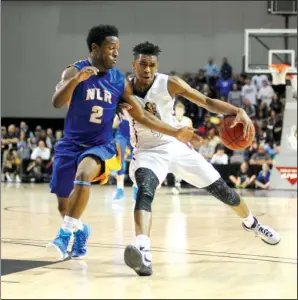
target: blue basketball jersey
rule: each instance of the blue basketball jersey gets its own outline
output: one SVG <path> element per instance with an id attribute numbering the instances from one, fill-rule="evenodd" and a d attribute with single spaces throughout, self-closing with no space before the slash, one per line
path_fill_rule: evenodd
<path id="1" fill-rule="evenodd" d="M 74 91 L 70 102 L 68 112 L 65 121 L 65 139 L 77 144 L 85 146 L 101 145 L 112 140 L 113 136 L 113 132 L 112 125 L 118 103 L 124 91 L 125 85 L 125 77 L 118 69 L 110 69 L 107 72 L 92 76 L 88 79 L 78 84 L 78 85 Z M 79 71 L 84 67 L 91 65 L 88 59 L 86 59 L 73 64 Z"/>

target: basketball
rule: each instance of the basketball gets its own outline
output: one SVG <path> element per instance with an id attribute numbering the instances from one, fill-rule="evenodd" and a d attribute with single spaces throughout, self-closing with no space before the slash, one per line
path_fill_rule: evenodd
<path id="1" fill-rule="evenodd" d="M 223 119 L 221 123 L 219 132 L 220 138 L 221 138 L 224 145 L 228 148 L 232 150 L 241 150 L 246 148 L 251 145 L 252 141 L 253 141 L 255 136 L 255 133 L 254 126 L 252 131 L 247 138 L 243 138 L 243 125 L 239 122 L 235 127 L 231 128 L 230 127 L 233 122 L 235 118 L 235 116 L 228 116 Z"/>

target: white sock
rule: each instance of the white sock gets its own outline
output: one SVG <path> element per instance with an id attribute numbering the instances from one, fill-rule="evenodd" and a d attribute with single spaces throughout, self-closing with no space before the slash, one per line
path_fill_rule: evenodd
<path id="1" fill-rule="evenodd" d="M 148 236 L 141 234 L 143 235 L 140 235 L 136 236 L 136 245 L 138 249 L 142 248 L 142 247 L 146 249 L 146 250 L 150 250 L 150 238 Z"/>
<path id="2" fill-rule="evenodd" d="M 241 218 L 241 220 L 247 227 L 251 228 L 255 221 L 254 217 L 250 211 L 249 210 L 249 215 L 245 218 Z"/>
<path id="3" fill-rule="evenodd" d="M 83 230 L 83 224 L 80 219 L 79 219 L 77 223 L 77 228 L 75 229 L 79 230 Z"/>
<path id="4" fill-rule="evenodd" d="M 117 189 L 124 189 L 124 183 L 121 181 L 117 181 Z"/>
<path id="5" fill-rule="evenodd" d="M 78 225 L 78 221 L 80 220 L 71 217 L 65 216 L 63 221 L 62 228 L 64 231 L 68 232 L 73 233 L 75 229 Z"/>

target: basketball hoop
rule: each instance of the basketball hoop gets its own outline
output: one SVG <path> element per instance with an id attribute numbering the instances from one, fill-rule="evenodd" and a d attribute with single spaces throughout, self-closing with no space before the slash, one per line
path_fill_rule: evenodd
<path id="1" fill-rule="evenodd" d="M 294 76 L 289 74 L 287 74 L 290 68 L 291 68 L 289 65 L 285 64 L 273 64 L 269 66 L 271 67 L 270 68 L 272 76 L 272 84 L 275 85 L 285 85 L 286 83 L 286 79 L 292 80 Z"/>

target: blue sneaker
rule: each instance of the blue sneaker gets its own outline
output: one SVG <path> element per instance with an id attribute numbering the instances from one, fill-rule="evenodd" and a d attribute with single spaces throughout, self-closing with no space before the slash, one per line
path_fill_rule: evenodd
<path id="1" fill-rule="evenodd" d="M 67 251 L 68 245 L 72 235 L 70 232 L 67 232 L 62 229 L 60 229 L 58 233 L 56 238 L 51 242 L 47 245 L 47 251 L 55 253 L 55 257 L 56 256 L 58 255 L 58 259 L 61 260 L 63 260 L 67 258 L 68 256 Z"/>
<path id="2" fill-rule="evenodd" d="M 87 248 L 86 246 L 89 236 L 90 238 L 91 232 L 90 226 L 83 224 L 83 229 L 81 230 L 77 230 L 74 234 L 74 242 L 71 251 L 71 257 L 75 259 L 77 259 L 84 258 L 87 254 Z"/>
<path id="3" fill-rule="evenodd" d="M 138 187 L 137 186 L 133 186 L 133 200 L 136 200 L 137 199 Z"/>
<path id="4" fill-rule="evenodd" d="M 124 189 L 118 188 L 117 189 L 113 197 L 113 200 L 120 200 L 124 198 Z"/>

